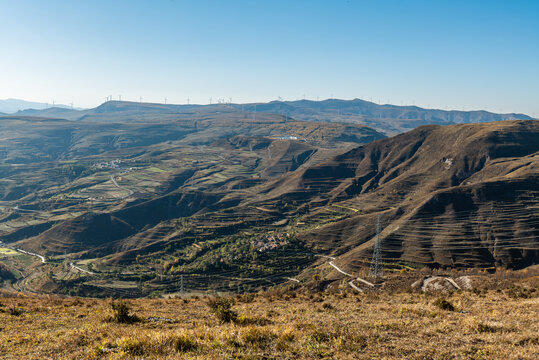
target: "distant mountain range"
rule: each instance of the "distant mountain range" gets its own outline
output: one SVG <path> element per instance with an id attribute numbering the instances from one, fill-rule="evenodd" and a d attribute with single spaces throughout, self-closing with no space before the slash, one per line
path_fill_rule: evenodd
<path id="1" fill-rule="evenodd" d="M 267 103 L 234 104 L 190 105 L 180 105 L 115 101 L 106 102 L 95 108 L 86 110 L 74 109 L 59 106 L 43 109 L 31 109 L 20 111 L 16 115 L 63 118 L 70 120 L 78 120 L 104 122 L 117 121 L 154 121 L 163 115 L 178 114 L 196 114 L 235 109 L 233 110 L 251 113 L 251 116 L 256 117 L 255 113 L 269 113 L 278 114 L 284 117 L 303 121 L 334 122 L 362 124 L 389 135 L 401 133 L 415 128 L 422 125 L 434 124 L 443 125 L 466 123 L 480 123 L 507 120 L 532 120 L 530 116 L 523 114 L 515 113 L 499 114 L 481 110 L 467 111 L 428 109 L 412 106 L 381 105 L 359 99 L 349 100 L 330 99 L 321 101 L 300 100 L 296 101 L 274 101 Z"/>
<path id="2" fill-rule="evenodd" d="M 399 106 L 387 104 L 381 105 L 359 99 L 347 100 L 329 99 L 321 101 L 300 100 L 296 101 L 276 101 L 265 103 L 242 105 L 243 109 L 249 111 L 269 112 L 281 114 L 285 114 L 298 120 L 360 123 L 390 135 L 407 131 L 422 125 L 434 124 L 445 125 L 464 123 L 479 123 L 506 120 L 531 120 L 530 116 L 516 113 L 498 114 L 482 110 L 466 111 L 431 109 L 426 109 L 415 106 Z"/>
<path id="3" fill-rule="evenodd" d="M 11 99 L 0 100 L 0 114 L 3 113 L 10 114 L 15 113 L 19 111 L 31 109 L 36 110 L 36 111 L 41 110 L 47 109 L 53 104 L 42 103 L 38 102 L 34 102 L 17 99 L 13 99 L 9 98 Z M 59 104 L 55 104 L 54 107 L 57 108 L 71 109 L 71 106 Z M 81 110 L 81 108 L 74 108 L 78 110 Z"/>

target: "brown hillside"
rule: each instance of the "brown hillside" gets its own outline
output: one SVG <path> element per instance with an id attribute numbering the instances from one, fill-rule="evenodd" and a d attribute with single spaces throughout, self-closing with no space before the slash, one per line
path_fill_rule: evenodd
<path id="1" fill-rule="evenodd" d="M 539 123 L 535 121 L 507 121 L 487 124 L 440 126 L 425 126 L 404 134 L 356 148 L 329 161 L 293 174 L 276 182 L 268 196 L 280 199 L 301 201 L 308 210 L 326 205 L 351 208 L 360 211 L 350 218 L 301 235 L 304 240 L 337 254 L 344 254 L 341 260 L 357 266 L 371 255 L 377 215 L 382 215 L 383 254 L 387 261 L 403 261 L 438 266 L 499 265 L 521 267 L 535 263 L 539 253 L 538 207 L 535 199 L 539 185 Z"/>

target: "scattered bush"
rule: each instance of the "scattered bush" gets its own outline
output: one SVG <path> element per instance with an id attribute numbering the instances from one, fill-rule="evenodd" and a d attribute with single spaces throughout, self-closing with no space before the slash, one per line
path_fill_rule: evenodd
<path id="1" fill-rule="evenodd" d="M 143 341 L 139 339 L 127 338 L 127 337 L 119 340 L 117 346 L 126 353 L 129 354 L 138 356 L 143 355 L 145 346 L 144 341 Z"/>
<path id="2" fill-rule="evenodd" d="M 255 298 L 255 294 L 251 293 L 245 293 L 237 296 L 238 301 L 245 303 L 249 303 L 253 302 Z"/>
<path id="3" fill-rule="evenodd" d="M 532 345 L 539 345 L 539 336 L 534 336 L 536 337 L 526 337 L 520 340 L 515 344 L 519 346 Z"/>
<path id="4" fill-rule="evenodd" d="M 514 299 L 527 298 L 531 298 L 539 296 L 539 292 L 537 292 L 537 289 L 533 288 L 525 288 L 517 285 L 513 285 L 512 287 L 506 290 L 506 294 L 510 297 Z"/>
<path id="5" fill-rule="evenodd" d="M 198 345 L 195 339 L 193 339 L 190 337 L 186 335 L 178 335 L 174 340 L 174 346 L 177 352 L 185 352 L 192 351 L 196 349 Z"/>
<path id="6" fill-rule="evenodd" d="M 207 303 L 211 310 L 221 322 L 225 323 L 236 322 L 238 318 L 238 314 L 233 310 L 231 308 L 235 301 L 231 298 L 218 297 L 216 298 L 209 299 Z"/>
<path id="7" fill-rule="evenodd" d="M 10 315 L 14 316 L 18 316 L 22 315 L 25 311 L 24 309 L 14 307 L 10 307 L 7 309 L 7 313 Z"/>
<path id="8" fill-rule="evenodd" d="M 329 303 L 323 303 L 322 307 L 327 310 L 331 310 L 335 309 L 335 307 Z"/>
<path id="9" fill-rule="evenodd" d="M 122 301 L 117 302 L 119 303 L 111 302 L 111 306 L 113 314 L 112 316 L 113 320 L 119 323 L 132 323 L 140 321 L 140 318 L 135 315 L 130 314 L 130 308 L 128 304 Z"/>
<path id="10" fill-rule="evenodd" d="M 433 304 L 439 308 L 443 310 L 450 311 L 454 311 L 455 309 L 454 305 L 450 302 L 447 300 L 443 298 L 437 298 L 439 299 L 435 300 Z"/>
<path id="11" fill-rule="evenodd" d="M 245 343 L 259 347 L 263 347 L 268 344 L 269 340 L 270 341 L 277 336 L 268 330 L 255 327 L 249 327 L 242 336 L 242 339 Z"/>
<path id="12" fill-rule="evenodd" d="M 492 324 L 481 323 L 477 323 L 476 328 L 476 330 L 480 333 L 493 333 L 499 331 L 503 330 L 502 329 L 500 326 L 490 325 Z"/>
<path id="13" fill-rule="evenodd" d="M 276 342 L 277 349 L 281 351 L 285 351 L 289 348 L 291 343 L 296 339 L 296 336 L 294 330 L 290 329 L 285 329 L 284 331 L 280 333 Z"/>

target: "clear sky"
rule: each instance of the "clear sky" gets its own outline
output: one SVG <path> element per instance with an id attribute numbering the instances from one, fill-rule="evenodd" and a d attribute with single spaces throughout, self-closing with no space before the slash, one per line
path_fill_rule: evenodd
<path id="1" fill-rule="evenodd" d="M 403 1 L 371 0 L 367 1 L 231 0 L 152 0 L 63 1 L 55 0 L 0 0 L 0 98 L 19 98 L 41 102 L 72 103 L 83 108 L 98 105 L 109 95 L 127 100 L 163 102 L 166 97 L 170 103 L 207 103 L 222 98 L 236 102 L 268 101 L 281 97 L 286 100 L 338 98 L 351 99 L 356 97 L 377 102 L 457 109 L 484 109 L 500 112 L 522 112 L 539 117 L 539 1 L 453 0 Z"/>

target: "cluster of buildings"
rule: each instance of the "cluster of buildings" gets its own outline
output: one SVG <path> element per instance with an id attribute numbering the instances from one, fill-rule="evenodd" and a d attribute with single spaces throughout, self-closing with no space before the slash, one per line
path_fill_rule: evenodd
<path id="1" fill-rule="evenodd" d="M 102 162 L 96 163 L 92 165 L 92 168 L 103 169 L 117 169 L 119 168 L 122 161 L 121 159 L 117 159 L 110 161 L 106 162 Z"/>
<path id="2" fill-rule="evenodd" d="M 288 232 L 284 234 L 278 233 L 268 233 L 270 234 L 265 234 L 255 240 L 252 241 L 252 245 L 256 248 L 257 251 L 262 252 L 273 250 L 286 245 L 290 242 L 288 240 L 289 236 Z"/>

